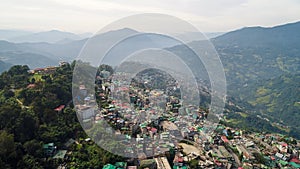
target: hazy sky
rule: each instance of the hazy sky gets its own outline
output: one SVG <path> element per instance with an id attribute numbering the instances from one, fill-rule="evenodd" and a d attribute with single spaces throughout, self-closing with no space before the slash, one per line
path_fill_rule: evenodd
<path id="1" fill-rule="evenodd" d="M 20 29 L 40 31 L 56 29 L 78 33 L 89 32 L 93 32 L 97 31 L 106 25 L 125 16 L 142 13 L 161 13 L 175 16 L 190 22 L 203 32 L 211 32 L 228 31 L 247 26 L 273 26 L 291 22 L 300 21 L 300 0 L 2 0 L 0 7 L 0 29 Z"/>

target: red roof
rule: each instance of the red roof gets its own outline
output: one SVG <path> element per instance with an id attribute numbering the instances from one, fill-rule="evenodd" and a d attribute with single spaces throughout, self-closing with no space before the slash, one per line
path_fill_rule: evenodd
<path id="1" fill-rule="evenodd" d="M 191 131 L 195 131 L 195 128 L 194 127 L 190 127 L 189 130 Z"/>
<path id="2" fill-rule="evenodd" d="M 213 161 L 217 164 L 215 165 L 221 166 L 223 164 L 217 160 Z"/>
<path id="3" fill-rule="evenodd" d="M 61 105 L 53 110 L 57 111 L 61 111 L 64 107 L 65 109 L 65 105 Z"/>
<path id="4" fill-rule="evenodd" d="M 43 71 L 45 69 L 43 68 L 38 68 L 34 69 L 34 71 Z"/>
<path id="5" fill-rule="evenodd" d="M 180 163 L 184 161 L 182 157 L 180 157 L 177 159 L 177 163 L 178 162 Z"/>
<path id="6" fill-rule="evenodd" d="M 226 143 L 230 142 L 229 141 L 226 136 L 221 136 L 222 141 L 224 141 Z"/>
<path id="7" fill-rule="evenodd" d="M 290 162 L 294 162 L 300 164 L 300 160 L 296 158 L 294 158 L 290 160 Z"/>
<path id="8" fill-rule="evenodd" d="M 128 87 L 120 87 L 119 90 L 121 91 L 125 91 L 129 90 Z"/>
<path id="9" fill-rule="evenodd" d="M 157 129 L 155 128 L 151 128 L 151 132 L 155 133 L 156 131 L 157 133 Z"/>
<path id="10" fill-rule="evenodd" d="M 181 163 L 184 161 L 182 157 L 176 156 L 175 155 L 174 162 Z"/>
<path id="11" fill-rule="evenodd" d="M 283 148 L 284 147 L 287 147 L 289 145 L 286 143 L 282 143 Z"/>

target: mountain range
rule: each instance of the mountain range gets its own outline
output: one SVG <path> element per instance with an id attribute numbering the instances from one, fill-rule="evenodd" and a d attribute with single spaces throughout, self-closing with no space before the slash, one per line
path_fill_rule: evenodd
<path id="1" fill-rule="evenodd" d="M 28 42 L 16 43 L 2 40 L 0 43 L 0 59 L 5 62 L 15 65 L 16 64 L 28 64 L 30 68 L 35 69 L 33 68 L 42 67 L 46 65 L 50 66 L 55 65 L 61 60 L 67 61 L 71 62 L 78 56 L 84 44 L 87 42 L 88 38 L 85 38 L 80 40 L 66 40 L 68 39 L 61 40 L 55 43 L 43 42 Z M 117 41 L 121 37 L 125 37 L 129 35 L 138 33 L 137 31 L 127 28 L 123 28 L 125 29 L 111 31 L 100 34 L 94 36 L 91 40 L 95 41 L 95 43 L 100 44 L 107 43 Z M 176 45 L 176 43 L 166 40 L 161 37 L 155 37 L 160 44 L 159 45 L 163 47 L 167 47 Z M 140 45 L 144 45 L 142 43 L 145 39 L 140 38 L 152 38 L 149 36 L 139 37 L 136 39 L 129 39 Z M 39 57 L 40 62 L 38 64 L 37 58 L 30 55 L 40 56 Z M 41 35 L 42 33 L 33 35 L 36 36 Z M 47 37 L 49 35 L 43 35 L 43 37 Z M 99 49 L 103 46 L 99 45 Z M 124 49 L 124 47 L 118 51 L 122 52 L 120 50 Z M 65 38 L 67 36 L 63 33 Z M 119 53 L 115 53 L 118 55 Z M 55 39 L 58 40 L 58 38 Z"/>
<path id="2" fill-rule="evenodd" d="M 300 33 L 299 28 L 300 30 L 300 22 L 291 23 L 272 27 L 247 27 L 230 32 L 214 38 L 214 43 L 223 46 L 248 47 L 271 47 L 288 48 L 292 48 L 299 47 L 299 43 Z"/>
<path id="3" fill-rule="evenodd" d="M 15 43 L 21 43 L 25 42 L 34 43 L 42 42 L 51 43 L 62 43 L 69 42 L 71 41 L 84 39 L 89 37 L 92 36 L 92 33 L 75 34 L 73 33 L 56 30 L 47 31 L 41 32 L 34 32 L 18 30 L 0 30 L 0 39 Z"/>
<path id="4" fill-rule="evenodd" d="M 18 30 L 9 30 L 3 29 L 1 30 L 0 31 L 0 39 L 2 40 L 6 40 L 17 37 L 27 35 L 34 33 L 30 31 Z"/>
<path id="5" fill-rule="evenodd" d="M 268 69 L 262 72 L 272 73 L 264 63 L 269 63 L 272 65 L 279 65 L 269 68 L 279 67 L 281 71 L 297 71 L 299 62 L 297 55 L 299 52 L 300 22 L 293 23 L 268 28 L 260 27 L 248 27 L 222 34 L 223 33 L 207 33 L 207 36 L 218 36 L 211 39 L 219 54 L 225 67 L 231 67 L 235 65 L 243 64 L 243 59 L 255 66 L 254 72 L 251 76 L 256 76 L 256 67 Z M 51 59 L 54 61 L 62 60 L 71 61 L 76 57 L 87 40 L 87 36 L 92 35 L 88 33 L 83 36 L 71 33 L 54 30 L 45 32 L 32 33 L 24 31 L 18 31 L 0 30 L 0 39 L 5 39 L 0 41 L 0 46 L 1 60 L 13 64 L 21 64 L 10 61 L 8 57 L 6 57 L 6 53 L 10 51 L 10 56 L 14 53 L 31 53 L 40 55 L 41 57 L 45 57 L 45 61 Z M 117 37 L 129 33 L 124 29 L 122 30 L 112 31 L 98 35 L 96 36 L 106 37 Z M 247 53 L 247 56 L 240 56 L 241 52 L 244 54 Z M 278 74 L 276 70 L 273 74 Z M 53 62 L 45 62 L 49 64 Z M 234 65 L 226 65 L 227 63 Z M 43 65 L 35 65 L 39 67 Z M 246 76 L 244 80 L 248 80 Z"/>
<path id="6" fill-rule="evenodd" d="M 299 73 L 300 57 L 299 58 L 300 48 L 300 22 L 293 23 L 269 28 L 255 27 L 245 28 L 225 34 L 213 39 L 212 40 L 219 54 L 224 65 L 227 77 L 228 78 L 232 79 L 230 86 L 234 89 L 241 88 L 240 83 L 243 86 L 247 86 L 250 81 L 252 82 L 257 80 L 274 78 L 286 73 Z M 239 83 L 239 86 L 234 85 Z"/>
<path id="7" fill-rule="evenodd" d="M 287 124 L 292 121 L 293 127 L 300 120 L 300 116 L 296 115 L 299 111 L 300 94 L 298 81 L 300 73 L 300 22 L 297 22 L 273 27 L 248 27 L 225 33 L 210 39 L 219 55 L 223 65 L 227 81 L 228 95 L 234 98 L 245 111 L 250 112 L 254 115 L 260 114 L 270 118 L 272 121 Z M 60 60 L 71 61 L 77 57 L 87 39 L 79 35 L 57 31 L 51 31 L 44 33 L 36 33 L 20 32 L 17 37 L 7 36 L 5 40 L 0 41 L 0 61 L 1 71 L 7 70 L 10 65 L 19 64 L 27 64 L 31 68 L 42 67 L 52 65 L 56 65 Z M 137 31 L 126 28 L 120 30 L 116 30 L 96 35 L 94 39 L 102 39 L 101 43 L 112 42 L 119 37 L 137 33 Z M 170 50 L 183 52 L 188 58 L 191 54 L 184 49 L 184 46 L 169 42 L 160 39 L 161 45 L 166 47 Z M 120 55 L 131 52 L 124 47 L 119 48 L 113 55 Z M 147 44 L 139 43 L 140 47 Z M 0 38 L 4 34 L 0 32 Z M 285 105 L 279 106 L 281 104 Z"/>
<path id="8" fill-rule="evenodd" d="M 228 95 L 238 100 L 240 106 L 245 110 L 250 112 L 246 118 L 242 116 L 238 116 L 235 122 L 243 120 L 248 123 L 254 120 L 248 120 L 258 115 L 271 121 L 271 126 L 281 130 L 284 134 L 288 133 L 296 137 L 300 138 L 300 129 L 298 126 L 300 118 L 299 114 L 300 108 L 299 104 L 300 96 L 300 88 L 299 84 L 300 74 L 300 22 L 297 22 L 268 28 L 258 27 L 253 27 L 245 28 L 224 34 L 216 38 L 212 39 L 212 41 L 221 58 L 225 71 L 227 81 Z M 269 123 L 269 121 L 264 120 L 263 123 Z"/>

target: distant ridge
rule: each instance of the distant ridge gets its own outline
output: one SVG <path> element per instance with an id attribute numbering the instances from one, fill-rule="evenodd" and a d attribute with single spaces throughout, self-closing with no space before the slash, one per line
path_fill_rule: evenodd
<path id="1" fill-rule="evenodd" d="M 17 37 L 27 35 L 34 33 L 33 32 L 21 30 L 14 30 L 0 29 L 0 40 L 6 40 Z"/>
<path id="2" fill-rule="evenodd" d="M 296 47 L 300 47 L 299 41 L 300 37 L 300 22 L 291 23 L 272 27 L 247 27 L 233 31 L 217 37 L 212 40 L 215 43 L 224 46 L 230 46 L 235 45 L 241 47 L 257 47 L 263 45 L 281 47 L 289 47 L 293 48 Z"/>
<path id="3" fill-rule="evenodd" d="M 300 22 L 292 23 L 269 28 L 257 27 L 248 27 L 226 33 L 215 38 L 211 39 L 212 42 L 218 50 L 226 48 L 226 49 L 243 48 L 250 48 L 272 49 L 272 53 L 276 50 L 276 53 L 284 53 L 288 52 L 292 54 L 287 57 L 295 57 L 296 49 L 300 49 Z M 72 33 L 55 30 L 51 31 L 32 33 L 14 39 L 23 43 L 16 43 L 4 41 L 0 41 L 0 53 L 2 53 L 2 57 L 7 57 L 17 52 L 20 57 L 20 53 L 29 53 L 36 54 L 43 58 L 46 57 L 54 61 L 64 60 L 67 61 L 72 61 L 77 57 L 81 49 L 88 39 L 82 39 L 82 36 L 91 36 L 91 34 L 77 35 Z M 137 31 L 129 28 L 122 28 L 124 29 L 114 30 L 97 34 L 92 38 L 97 38 L 107 40 L 107 41 L 128 35 L 138 33 Z M 238 64 L 244 62 L 234 57 L 231 59 L 226 56 L 225 58 L 221 55 L 224 63 L 233 61 L 233 63 L 240 61 Z M 267 60 L 274 60 L 274 56 L 263 56 Z M 246 66 L 256 63 L 251 61 L 242 65 Z M 162 41 L 162 45 L 168 46 L 169 42 Z M 263 50 L 256 50 L 261 53 Z M 296 66 L 292 66 L 293 70 Z M 5 55 L 9 52 L 9 55 Z M 247 59 L 251 59 L 249 56 Z M 9 63 L 16 64 L 11 62 Z"/>
<path id="4" fill-rule="evenodd" d="M 9 38 L 8 41 L 19 43 L 26 42 L 36 43 L 37 42 L 42 42 L 55 43 L 64 39 L 68 39 L 77 40 L 82 39 L 82 37 L 73 33 L 60 31 L 58 30 L 50 30 L 52 31 L 48 31 L 35 33 L 25 35 L 12 38 Z"/>
<path id="5" fill-rule="evenodd" d="M 1 60 L 0 61 L 0 73 L 2 73 L 4 71 L 8 70 L 12 65 L 8 63 L 6 63 Z"/>
<path id="6" fill-rule="evenodd" d="M 266 79 L 275 78 L 283 74 L 290 73 L 300 73 L 300 66 L 299 68 L 300 60 L 300 22 L 296 22 L 272 27 L 247 27 L 233 31 L 212 39 L 212 41 L 220 56 L 223 64 L 227 72 L 226 76 L 232 84 L 241 84 L 241 86 L 245 85 L 249 82 L 261 79 Z M 236 90 L 238 86 L 232 87 Z"/>

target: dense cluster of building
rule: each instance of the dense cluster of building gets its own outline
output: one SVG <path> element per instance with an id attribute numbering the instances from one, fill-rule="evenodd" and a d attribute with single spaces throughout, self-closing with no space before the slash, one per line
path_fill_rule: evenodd
<path id="1" fill-rule="evenodd" d="M 118 165 L 108 164 L 103 168 L 146 168 L 159 168 L 163 169 L 174 168 L 228 168 L 300 168 L 300 163 L 299 159 L 300 153 L 300 142 L 292 138 L 277 134 L 265 134 L 243 131 L 235 128 L 231 128 L 218 124 L 212 135 L 205 135 L 206 128 L 205 123 L 209 112 L 208 111 L 192 105 L 183 107 L 179 97 L 166 95 L 165 91 L 142 87 L 143 85 L 138 84 L 122 85 L 122 81 L 112 81 L 110 76 L 103 77 L 98 77 L 96 96 L 90 94 L 84 85 L 79 86 L 78 102 L 76 106 L 79 117 L 85 129 L 93 128 L 94 124 L 104 121 L 108 122 L 112 128 L 115 135 L 123 135 L 128 139 L 126 151 L 128 157 L 135 157 L 138 161 L 137 165 L 131 166 L 123 165 L 123 167 L 118 167 Z M 97 102 L 94 98 L 98 98 Z"/>

